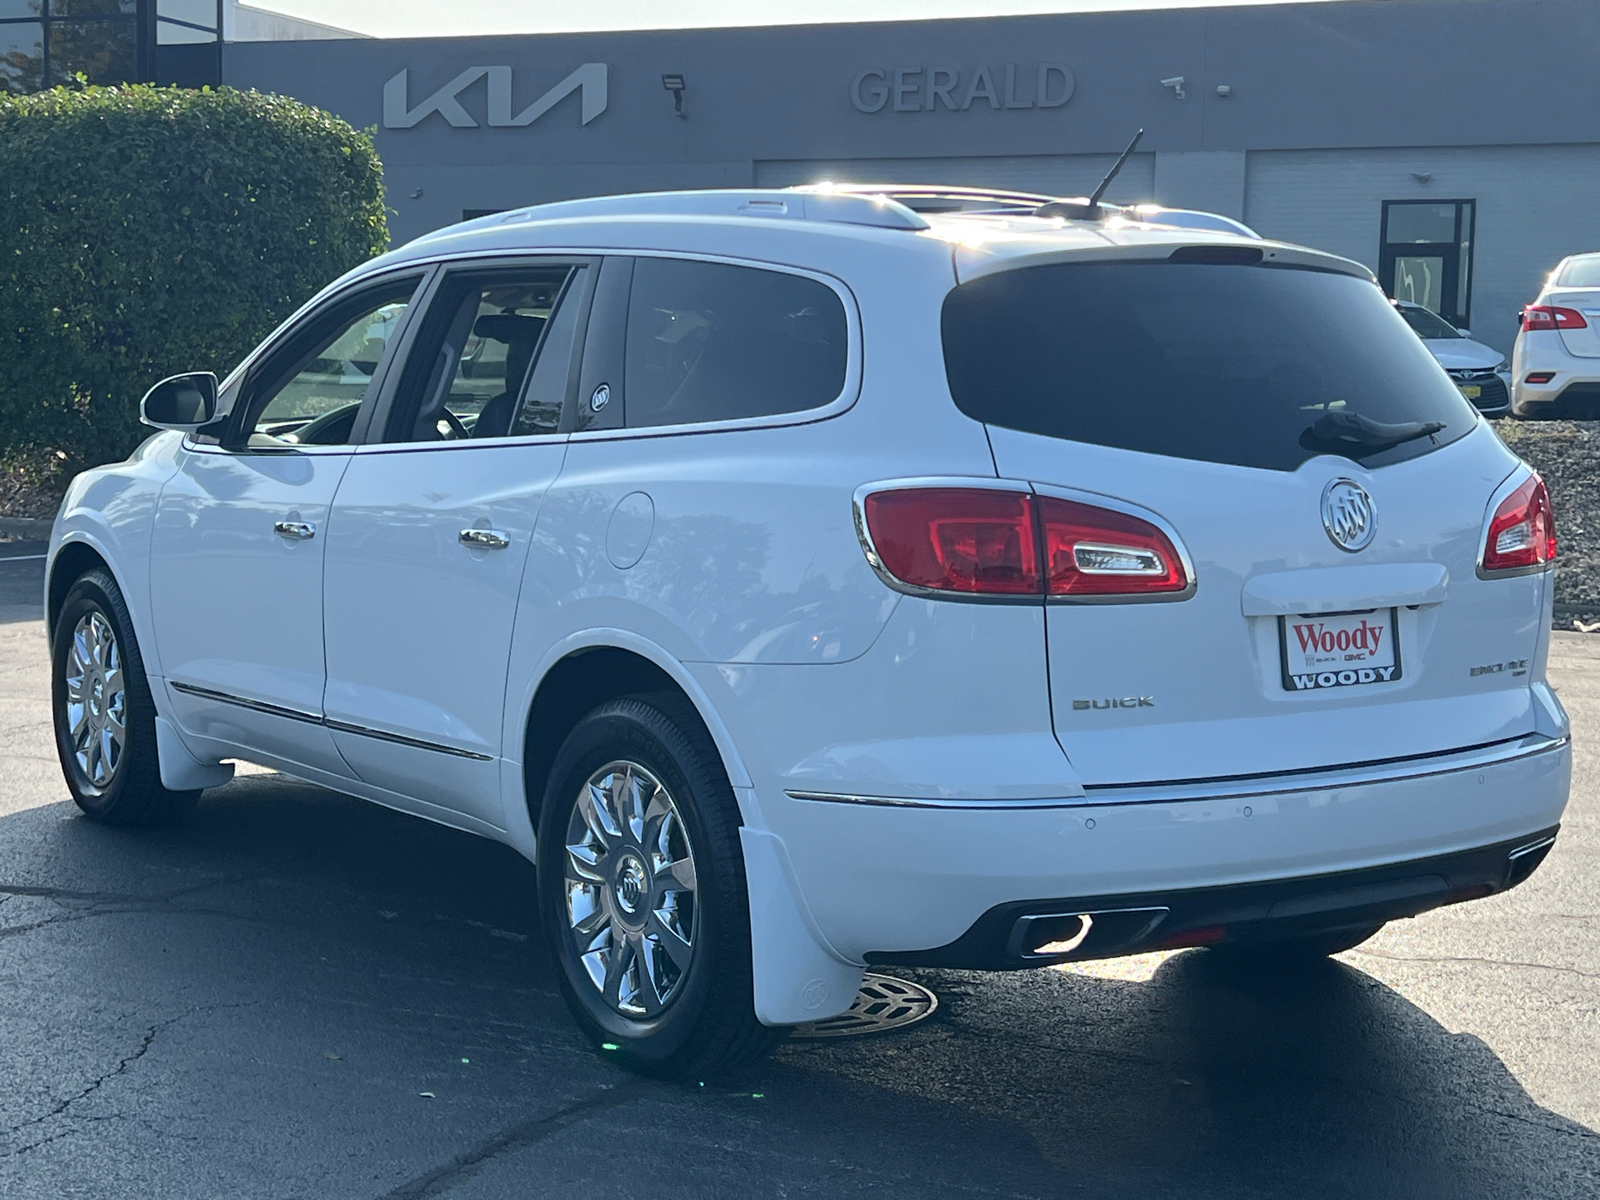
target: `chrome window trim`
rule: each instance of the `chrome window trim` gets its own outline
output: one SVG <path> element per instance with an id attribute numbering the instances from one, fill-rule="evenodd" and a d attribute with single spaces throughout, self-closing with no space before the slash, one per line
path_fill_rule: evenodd
<path id="1" fill-rule="evenodd" d="M 576 259 L 581 258 L 672 258 L 748 267 L 810 278 L 830 288 L 841 299 L 847 323 L 847 357 L 845 382 L 838 397 L 824 405 L 795 412 L 710 422 L 570 432 L 558 436 L 575 440 L 598 441 L 789 427 L 820 422 L 849 411 L 859 398 L 863 380 L 864 342 L 858 301 L 845 280 L 822 271 L 772 260 L 688 251 L 589 246 L 465 250 L 421 259 L 348 281 L 351 288 L 362 287 L 390 276 L 400 276 L 411 272 L 436 273 L 470 262 L 499 265 L 500 260 Z M 326 288 L 274 332 L 220 387 L 226 389 L 241 372 L 248 369 L 266 346 L 277 341 L 284 330 L 332 292 Z M 425 309 L 432 298 L 432 276 L 413 298 L 412 308 Z M 409 443 L 367 443 L 374 446 L 405 446 Z M 492 439 L 510 445 L 521 439 Z M 432 447 L 438 443 L 416 443 Z"/>
<path id="2" fill-rule="evenodd" d="M 1570 746 L 1570 737 L 1549 738 L 1533 735 L 1480 747 L 1362 765 L 1322 768 L 1257 777 L 1142 784 L 1087 785 L 1078 797 L 990 800 L 892 796 L 787 788 L 785 794 L 796 800 L 899 808 L 963 810 L 1058 809 L 1182 803 L 1290 795 L 1348 787 L 1371 786 L 1469 772 L 1562 751 Z"/>
<path id="3" fill-rule="evenodd" d="M 278 717 L 321 726 L 332 731 L 343 732 L 421 749 L 484 762 L 494 761 L 494 756 L 328 718 L 324 715 L 238 696 L 214 689 L 169 679 L 170 687 L 181 693 Z"/>
<path id="4" fill-rule="evenodd" d="M 359 455 L 379 454 L 448 452 L 467 450 L 484 450 L 494 447 L 512 447 L 566 443 L 572 435 L 568 433 L 551 433 L 549 434 L 527 435 L 474 439 L 460 439 L 436 442 L 381 442 L 366 443 L 353 448 Z"/>

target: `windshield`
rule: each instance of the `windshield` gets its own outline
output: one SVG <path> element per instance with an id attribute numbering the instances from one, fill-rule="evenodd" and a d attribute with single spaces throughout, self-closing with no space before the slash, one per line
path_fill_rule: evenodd
<path id="1" fill-rule="evenodd" d="M 1573 257 L 1563 269 L 1557 282 L 1559 286 L 1576 287 L 1600 287 L 1600 253 Z"/>
<path id="2" fill-rule="evenodd" d="M 1372 468 L 1417 456 L 1464 435 L 1477 421 L 1474 411 L 1377 287 L 1354 276 L 1302 269 L 1193 263 L 1101 262 L 1046 265 L 996 273 L 957 287 L 946 299 L 942 321 L 945 362 L 953 398 L 963 412 L 978 420 L 1035 434 L 1182 458 L 1291 472 L 1317 453 L 1342 454 Z"/>
<path id="3" fill-rule="evenodd" d="M 1459 339 L 1464 337 L 1457 329 L 1429 310 L 1418 306 L 1398 305 L 1398 310 L 1405 321 L 1421 338 L 1432 340 Z"/>

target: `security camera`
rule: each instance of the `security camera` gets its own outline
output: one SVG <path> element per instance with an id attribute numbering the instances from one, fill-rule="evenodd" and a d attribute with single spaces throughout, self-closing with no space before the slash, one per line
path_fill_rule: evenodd
<path id="1" fill-rule="evenodd" d="M 1185 80 L 1185 76 L 1177 76 L 1164 79 L 1160 81 L 1161 86 L 1172 89 L 1177 98 L 1185 98 L 1186 94 L 1184 88 Z"/>

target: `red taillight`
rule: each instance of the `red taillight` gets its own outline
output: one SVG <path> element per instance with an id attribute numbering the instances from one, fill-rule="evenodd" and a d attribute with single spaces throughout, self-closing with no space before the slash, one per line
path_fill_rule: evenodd
<path id="1" fill-rule="evenodd" d="M 1555 372 L 1531 372 L 1526 377 L 1525 382 L 1532 385 L 1542 385 L 1547 384 L 1555 377 Z"/>
<path id="2" fill-rule="evenodd" d="M 1188 586 L 1187 576 L 1173 543 L 1155 525 L 1130 515 L 1056 497 L 1039 497 L 1044 535 L 1049 591 L 1050 595 L 1135 595 L 1184 591 Z"/>
<path id="3" fill-rule="evenodd" d="M 1482 559 L 1482 571 L 1491 573 L 1542 568 L 1555 559 L 1557 549 L 1552 509 L 1546 485 L 1536 472 L 1500 504 L 1490 522 Z"/>
<path id="4" fill-rule="evenodd" d="M 940 487 L 884 491 L 867 496 L 864 503 L 865 518 L 874 546 L 885 569 L 898 580 L 917 587 L 964 593 L 999 595 L 1027 595 L 1040 591 L 1033 502 L 1031 495 L 991 489 Z"/>
<path id="5" fill-rule="evenodd" d="M 900 583 L 936 591 L 991 596 L 1129 596 L 1183 592 L 1190 586 L 1187 573 L 1171 540 L 1156 525 L 1131 515 L 1083 503 L 1010 490 L 958 487 L 892 489 L 869 494 L 863 502 L 863 517 L 881 568 Z"/>
<path id="6" fill-rule="evenodd" d="M 1581 312 L 1571 308 L 1546 306 L 1532 306 L 1524 310 L 1522 316 L 1524 329 L 1531 331 L 1540 330 L 1561 330 L 1587 328 L 1587 322 Z"/>

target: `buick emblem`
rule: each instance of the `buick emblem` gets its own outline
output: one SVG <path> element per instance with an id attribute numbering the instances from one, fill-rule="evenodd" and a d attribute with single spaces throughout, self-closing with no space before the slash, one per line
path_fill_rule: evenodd
<path id="1" fill-rule="evenodd" d="M 1321 501 L 1321 512 L 1323 523 L 1329 537 L 1340 549 L 1350 552 L 1357 552 L 1364 549 L 1373 541 L 1376 529 L 1376 516 L 1375 505 L 1368 494 L 1360 485 L 1349 479 L 1336 479 L 1328 484 L 1323 491 Z"/>

